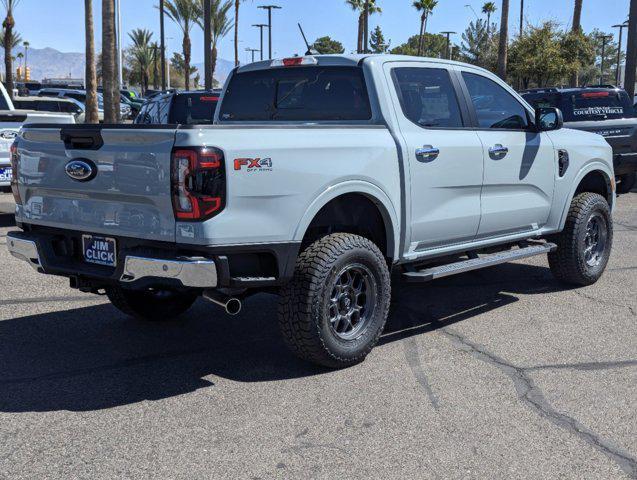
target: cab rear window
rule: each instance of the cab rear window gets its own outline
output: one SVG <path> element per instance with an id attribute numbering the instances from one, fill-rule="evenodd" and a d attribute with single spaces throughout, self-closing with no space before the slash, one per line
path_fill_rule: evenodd
<path id="1" fill-rule="evenodd" d="M 171 119 L 169 123 L 186 125 L 195 124 L 213 124 L 215 110 L 218 102 L 218 96 L 205 92 L 193 94 L 183 94 L 175 96 L 171 112 Z"/>
<path id="2" fill-rule="evenodd" d="M 226 91 L 220 111 L 220 121 L 359 121 L 370 120 L 372 116 L 368 93 L 365 84 L 362 69 L 355 67 L 331 67 L 314 66 L 310 67 L 295 67 L 244 72 L 234 75 Z"/>
<path id="3" fill-rule="evenodd" d="M 569 102 L 568 116 L 574 121 L 581 120 L 614 119 L 634 117 L 633 105 L 628 101 L 628 97 L 624 92 L 618 91 L 594 91 L 590 92 L 583 92 L 572 95 Z"/>

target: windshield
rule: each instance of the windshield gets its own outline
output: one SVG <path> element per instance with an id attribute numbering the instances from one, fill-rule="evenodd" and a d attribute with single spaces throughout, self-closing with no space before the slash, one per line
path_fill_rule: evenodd
<path id="1" fill-rule="evenodd" d="M 293 67 L 244 72 L 234 75 L 226 91 L 220 114 L 221 121 L 359 121 L 371 119 L 371 109 L 362 71 L 359 67 L 314 67 Z"/>

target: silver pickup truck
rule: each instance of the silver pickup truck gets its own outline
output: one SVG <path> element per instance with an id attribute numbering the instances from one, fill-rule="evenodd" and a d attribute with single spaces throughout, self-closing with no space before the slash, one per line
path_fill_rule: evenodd
<path id="1" fill-rule="evenodd" d="M 573 285 L 589 285 L 599 280 L 609 259 L 613 234 L 611 213 L 616 199 L 611 148 L 599 135 L 563 129 L 560 111 L 555 108 L 532 109 L 515 91 L 488 71 L 451 61 L 384 55 L 367 56 L 309 56 L 254 63 L 234 70 L 227 82 L 212 125 L 26 126 L 12 148 L 17 231 L 9 233 L 8 249 L 42 273 L 70 278 L 70 286 L 85 292 L 103 293 L 125 314 L 158 321 L 185 313 L 198 296 L 223 306 L 228 313 L 238 313 L 243 299 L 257 291 L 280 293 L 279 325 L 289 347 L 302 358 L 329 367 L 345 367 L 364 360 L 383 331 L 390 303 L 390 270 L 400 272 L 406 281 L 421 282 L 545 253 L 556 278 Z"/>

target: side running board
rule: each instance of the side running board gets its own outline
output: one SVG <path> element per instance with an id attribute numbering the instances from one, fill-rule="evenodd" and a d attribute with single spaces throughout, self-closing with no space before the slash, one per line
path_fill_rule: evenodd
<path id="1" fill-rule="evenodd" d="M 534 256 L 548 253 L 556 250 L 557 245 L 550 243 L 544 243 L 540 245 L 533 245 L 485 256 L 434 267 L 426 268 L 422 270 L 410 271 L 404 272 L 402 276 L 407 282 L 424 282 L 457 274 L 501 264 Z"/>

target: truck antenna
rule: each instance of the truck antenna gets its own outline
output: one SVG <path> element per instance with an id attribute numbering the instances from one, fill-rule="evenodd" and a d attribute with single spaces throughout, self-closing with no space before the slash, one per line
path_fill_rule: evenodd
<path id="1" fill-rule="evenodd" d="M 298 23 L 298 26 L 302 36 L 305 44 L 307 48 L 305 55 L 313 55 L 319 53 L 314 50 L 313 50 L 308 42 L 301 25 L 302 24 Z"/>

